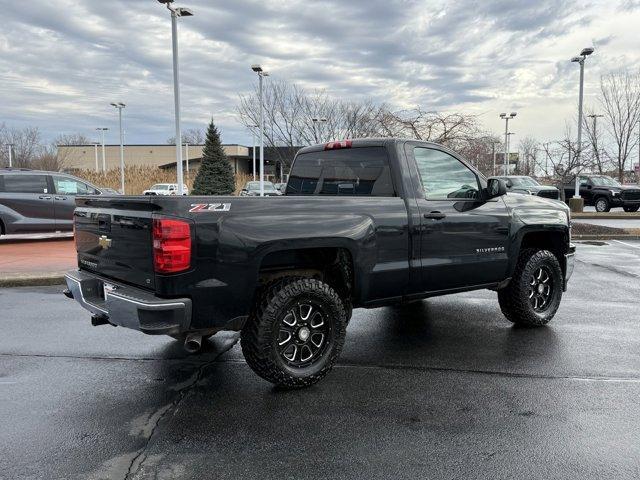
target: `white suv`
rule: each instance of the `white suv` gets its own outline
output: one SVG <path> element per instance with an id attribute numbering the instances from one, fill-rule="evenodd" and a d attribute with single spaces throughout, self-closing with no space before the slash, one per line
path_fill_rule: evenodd
<path id="1" fill-rule="evenodd" d="M 176 195 L 178 191 L 178 184 L 154 184 L 150 189 L 143 191 L 143 195 Z M 188 190 L 187 186 L 183 184 L 183 195 L 188 195 Z"/>

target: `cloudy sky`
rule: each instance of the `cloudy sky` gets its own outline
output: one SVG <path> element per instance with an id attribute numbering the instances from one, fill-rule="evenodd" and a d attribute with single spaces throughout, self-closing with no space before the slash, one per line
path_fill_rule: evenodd
<path id="1" fill-rule="evenodd" d="M 240 124 L 235 111 L 239 94 L 251 91 L 255 77 L 249 66 L 261 62 L 274 78 L 283 78 L 310 88 L 323 88 L 336 97 L 347 99 L 373 99 L 401 109 L 420 106 L 427 110 L 455 111 L 478 114 L 486 128 L 499 133 L 503 128 L 498 113 L 515 110 L 519 113 L 512 127 L 518 138 L 531 134 L 541 140 L 558 139 L 577 108 L 578 66 L 568 60 L 588 45 L 597 49 L 586 65 L 586 104 L 593 104 L 601 74 L 627 67 L 640 67 L 640 0 L 475 0 L 435 1 L 383 0 L 185 0 L 177 5 L 191 8 L 196 16 L 180 19 L 180 40 L 183 128 L 202 127 L 212 115 L 221 128 L 224 143 L 249 143 L 251 138 Z M 0 121 L 12 127 L 38 126 L 47 139 L 61 133 L 79 132 L 95 137 L 95 126 L 110 127 L 108 142 L 116 143 L 117 116 L 110 101 L 125 101 L 125 130 L 129 143 L 163 143 L 173 132 L 173 109 L 170 22 L 167 10 L 155 0 L 0 0 L 3 16 L 0 37 Z"/>

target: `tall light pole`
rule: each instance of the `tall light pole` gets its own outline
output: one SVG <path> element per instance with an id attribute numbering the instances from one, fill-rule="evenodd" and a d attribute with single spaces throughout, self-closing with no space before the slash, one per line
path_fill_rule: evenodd
<path id="1" fill-rule="evenodd" d="M 259 101 L 260 123 L 260 196 L 264 196 L 264 123 L 263 100 L 263 77 L 270 75 L 264 71 L 260 65 L 255 64 L 251 66 L 253 71 L 257 73 L 259 81 Z"/>
<path id="2" fill-rule="evenodd" d="M 317 123 L 322 123 L 327 122 L 327 119 L 323 117 L 319 118 L 315 117 L 311 119 L 313 120 L 312 121 L 314 126 L 314 134 L 316 138 L 315 139 L 316 143 L 321 142 L 323 141 L 319 139 L 317 134 L 315 130 L 315 127 Z"/>
<path id="3" fill-rule="evenodd" d="M 120 159 L 121 181 L 121 192 L 124 196 L 125 192 L 125 182 L 124 159 L 124 140 L 122 124 L 122 110 L 127 106 L 121 102 L 113 102 L 110 104 L 118 110 L 119 118 L 119 125 L 120 147 Z"/>
<path id="4" fill-rule="evenodd" d="M 8 154 L 9 164 L 9 168 L 12 168 L 12 151 L 14 144 L 9 143 L 8 145 L 7 143 L 8 149 Z"/>
<path id="5" fill-rule="evenodd" d="M 185 142 L 185 151 L 186 167 L 186 171 L 188 177 L 189 175 L 189 143 L 187 142 Z"/>
<path id="6" fill-rule="evenodd" d="M 593 142 L 594 152 L 596 156 L 596 158 L 599 158 L 598 154 L 598 150 L 597 139 L 598 141 L 597 132 L 597 118 L 601 118 L 605 116 L 601 114 L 591 114 L 587 115 L 588 118 L 592 118 L 593 122 Z"/>
<path id="7" fill-rule="evenodd" d="M 583 49 L 580 54 L 581 55 L 572 58 L 570 62 L 575 62 L 579 63 L 580 67 L 579 101 L 578 108 L 578 133 L 576 155 L 575 161 L 576 167 L 576 172 L 574 198 L 580 198 L 579 189 L 579 177 L 580 169 L 579 165 L 582 146 L 581 140 L 582 134 L 583 101 L 584 77 L 584 63 L 587 57 L 594 52 L 593 48 L 588 47 Z"/>
<path id="8" fill-rule="evenodd" d="M 96 130 L 101 132 L 102 155 L 102 167 L 103 173 L 106 172 L 106 166 L 105 145 L 105 132 L 109 130 L 108 128 L 104 127 L 100 127 L 96 128 Z"/>
<path id="9" fill-rule="evenodd" d="M 508 175 L 508 168 L 509 160 L 508 156 L 509 144 L 509 139 L 508 126 L 509 120 L 515 118 L 517 114 L 516 112 L 511 112 L 508 116 L 505 112 L 500 114 L 500 118 L 505 119 L 505 143 L 504 148 L 505 146 L 504 157 L 504 175 Z"/>
<path id="10" fill-rule="evenodd" d="M 93 142 L 94 146 L 95 162 L 95 168 L 97 174 L 99 171 L 98 152 L 98 147 L 99 143 L 97 142 Z"/>
<path id="11" fill-rule="evenodd" d="M 252 165 L 253 181 L 257 180 L 256 179 L 256 134 L 255 129 L 258 128 L 258 125 L 250 125 L 249 128 L 251 129 L 253 146 Z"/>
<path id="12" fill-rule="evenodd" d="M 176 157 L 178 194 L 182 196 L 184 180 L 183 177 L 182 152 L 182 144 L 180 120 L 180 100 L 179 77 L 178 50 L 177 17 L 193 16 L 192 11 L 186 8 L 175 8 L 171 6 L 172 0 L 158 0 L 160 4 L 165 4 L 171 13 L 172 33 L 173 69 L 174 95 L 174 100 L 175 104 L 174 109 L 175 117 Z"/>

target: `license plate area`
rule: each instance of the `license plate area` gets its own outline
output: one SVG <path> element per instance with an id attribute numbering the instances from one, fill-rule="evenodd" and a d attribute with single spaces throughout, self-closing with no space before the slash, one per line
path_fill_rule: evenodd
<path id="1" fill-rule="evenodd" d="M 107 297 L 109 293 L 114 292 L 117 288 L 116 286 L 107 282 L 102 282 L 102 287 L 101 291 L 102 295 L 101 299 L 104 301 Z"/>

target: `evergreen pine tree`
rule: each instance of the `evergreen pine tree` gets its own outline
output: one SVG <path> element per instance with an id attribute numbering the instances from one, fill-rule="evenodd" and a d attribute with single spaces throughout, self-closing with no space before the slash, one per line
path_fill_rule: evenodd
<path id="1" fill-rule="evenodd" d="M 232 167 L 225 154 L 220 139 L 220 135 L 212 119 L 207 130 L 205 145 L 203 149 L 202 163 L 195 179 L 192 194 L 197 195 L 232 195 L 235 189 L 235 180 Z"/>

